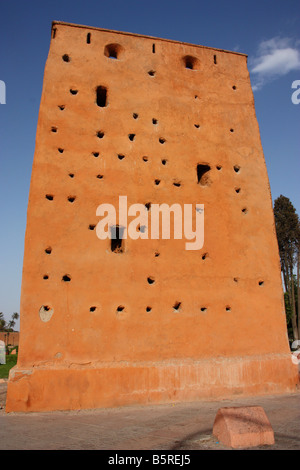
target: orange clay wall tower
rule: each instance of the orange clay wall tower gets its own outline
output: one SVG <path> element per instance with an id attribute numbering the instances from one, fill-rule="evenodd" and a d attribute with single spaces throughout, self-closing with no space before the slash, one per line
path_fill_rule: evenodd
<path id="1" fill-rule="evenodd" d="M 191 44 L 58 22 L 54 22 L 41 99 L 28 208 L 21 300 L 20 344 L 18 363 L 9 376 L 6 412 L 73 409 L 181 401 L 293 391 L 297 381 L 297 368 L 292 364 L 287 339 L 279 259 L 268 180 L 245 55 Z M 151 204 L 204 204 L 204 244 L 201 250 L 185 250 L 186 239 L 147 239 L 99 240 L 96 228 L 99 221 L 96 211 L 99 204 L 108 203 L 118 208 L 119 196 L 127 196 L 128 204 L 143 203 L 151 214 Z"/>

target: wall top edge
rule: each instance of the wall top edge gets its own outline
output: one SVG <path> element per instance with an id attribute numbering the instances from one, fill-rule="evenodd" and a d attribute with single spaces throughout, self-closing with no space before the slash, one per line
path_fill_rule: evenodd
<path id="1" fill-rule="evenodd" d="M 124 32 L 113 30 L 97 27 L 82 25 L 71 23 L 60 21 L 52 21 L 52 29 L 57 25 L 86 29 L 91 30 L 95 30 L 104 32 L 108 32 L 116 34 L 131 36 L 149 39 L 163 41 L 171 43 L 181 44 L 196 47 L 227 53 L 232 54 L 248 57 L 248 54 L 238 52 L 225 50 L 223 49 L 206 46 L 195 44 L 180 41 L 169 39 L 164 38 L 160 38 L 152 36 L 144 35 L 136 33 Z"/>

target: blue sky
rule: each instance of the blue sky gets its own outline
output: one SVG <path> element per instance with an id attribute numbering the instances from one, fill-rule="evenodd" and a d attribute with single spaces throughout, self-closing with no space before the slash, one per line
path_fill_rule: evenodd
<path id="1" fill-rule="evenodd" d="M 13 312 L 19 311 L 25 228 L 28 196 L 35 143 L 35 137 L 45 62 L 49 50 L 51 22 L 56 20 L 121 31 L 136 33 L 246 53 L 254 94 L 256 110 L 269 177 L 273 201 L 281 194 L 289 198 L 300 216 L 299 153 L 299 143 L 300 104 L 293 104 L 291 98 L 293 92 L 292 83 L 300 78 L 300 4 L 298 0 L 226 0 L 208 1 L 196 0 L 114 0 L 71 0 L 13 0 L 7 1 L 1 0 L 0 5 L 1 24 L 0 37 L 0 80 L 6 84 L 6 104 L 0 104 L 0 307 L 7 321 Z"/>

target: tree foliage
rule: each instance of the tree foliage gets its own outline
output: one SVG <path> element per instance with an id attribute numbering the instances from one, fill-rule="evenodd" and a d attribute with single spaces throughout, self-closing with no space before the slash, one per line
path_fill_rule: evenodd
<path id="1" fill-rule="evenodd" d="M 12 332 L 14 331 L 13 327 L 14 329 L 15 324 L 19 317 L 19 314 L 16 312 L 13 313 L 11 317 L 11 321 L 10 319 L 9 322 L 6 322 L 4 318 L 4 315 L 1 311 L 0 313 L 0 331 L 5 332 Z"/>
<path id="2" fill-rule="evenodd" d="M 281 195 L 274 201 L 274 211 L 276 231 L 280 257 L 281 268 L 285 291 L 285 301 L 287 320 L 287 324 L 291 323 L 291 330 L 294 341 L 300 338 L 300 322 L 298 301 L 299 295 L 299 267 L 300 245 L 300 229 L 299 218 L 293 205 L 287 197 Z"/>

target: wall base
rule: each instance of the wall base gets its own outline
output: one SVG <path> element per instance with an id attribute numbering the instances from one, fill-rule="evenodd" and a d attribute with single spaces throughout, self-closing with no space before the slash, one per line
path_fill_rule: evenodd
<path id="1" fill-rule="evenodd" d="M 126 406 L 126 405 L 197 401 L 203 399 L 222 399 L 239 395 L 244 396 L 295 392 L 298 381 L 298 368 L 293 363 L 289 354 L 255 356 L 239 358 L 213 358 L 200 361 L 191 361 L 129 364 L 123 365 L 117 363 L 94 366 L 75 365 L 71 364 L 62 366 L 37 366 L 27 369 L 16 366 L 11 370 L 8 384 L 6 412 L 22 412 L 87 409 Z"/>

